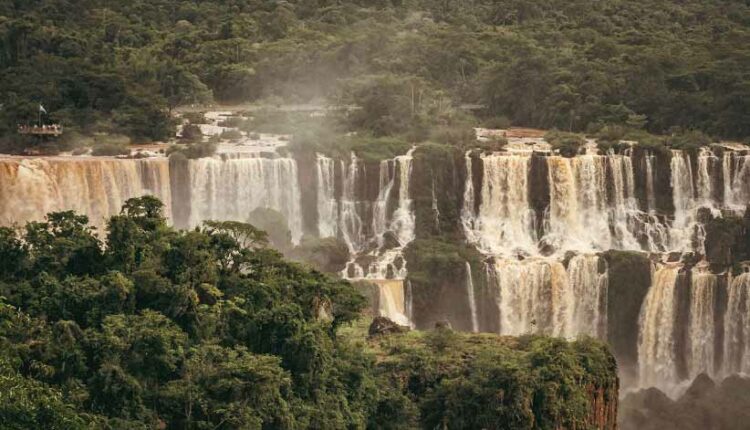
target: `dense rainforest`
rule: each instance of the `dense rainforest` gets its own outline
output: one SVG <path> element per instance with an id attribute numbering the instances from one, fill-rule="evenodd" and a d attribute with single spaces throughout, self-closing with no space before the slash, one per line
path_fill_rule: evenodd
<path id="1" fill-rule="evenodd" d="M 745 139 L 750 135 L 750 6 L 742 0 L 640 1 L 547 0 L 539 2 L 512 0 L 314 0 L 137 0 L 126 2 L 99 0 L 1 0 L 0 5 L 0 131 L 3 151 L 29 147 L 15 135 L 16 125 L 36 120 L 40 103 L 50 114 L 42 120 L 65 124 L 69 141 L 81 138 L 75 132 L 124 134 L 135 142 L 163 140 L 175 134 L 169 111 L 181 105 L 212 103 L 304 103 L 322 101 L 338 106 L 360 106 L 362 110 L 349 116 L 346 126 L 380 135 L 399 134 L 428 125 L 465 121 L 499 127 L 510 125 L 594 132 L 606 124 L 640 128 L 659 134 L 672 134 L 681 129 L 696 129 L 715 137 Z M 470 106 L 469 113 L 456 108 Z"/>
<path id="2" fill-rule="evenodd" d="M 0 228 L 0 427 L 4 429 L 152 429 L 437 428 L 613 428 L 616 413 L 617 379 L 614 359 L 603 344 L 586 338 L 575 342 L 541 337 L 505 338 L 493 335 L 464 335 L 443 327 L 430 332 L 403 333 L 404 328 L 386 327 L 366 338 L 366 321 L 358 319 L 366 302 L 351 284 L 283 260 L 278 252 L 267 247 L 267 234 L 245 223 L 211 221 L 192 231 L 177 231 L 165 223 L 161 202 L 152 197 L 132 199 L 108 222 L 105 241 L 100 241 L 85 216 L 69 212 L 50 213 L 44 222 L 30 222 L 22 232 Z"/>

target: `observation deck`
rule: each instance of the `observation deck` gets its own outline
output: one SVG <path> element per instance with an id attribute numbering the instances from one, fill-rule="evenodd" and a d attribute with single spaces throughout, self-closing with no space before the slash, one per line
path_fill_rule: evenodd
<path id="1" fill-rule="evenodd" d="M 58 124 L 54 124 L 50 125 L 43 125 L 39 126 L 35 125 L 18 125 L 18 133 L 22 135 L 44 136 L 57 137 L 63 135 L 63 127 Z"/>

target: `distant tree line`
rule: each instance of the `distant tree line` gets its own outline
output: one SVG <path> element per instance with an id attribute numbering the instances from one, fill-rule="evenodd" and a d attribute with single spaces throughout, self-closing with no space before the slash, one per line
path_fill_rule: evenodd
<path id="1" fill-rule="evenodd" d="M 210 102 L 301 102 L 324 98 L 334 103 L 362 105 L 366 108 L 349 123 L 379 135 L 401 132 L 407 128 L 444 123 L 462 103 L 485 106 L 474 113 L 480 120 L 580 132 L 612 124 L 641 126 L 652 133 L 668 134 L 676 128 L 697 129 L 714 136 L 746 140 L 750 133 L 750 6 L 743 0 L 636 1 L 548 0 L 533 2 L 517 0 L 284 0 L 139 0 L 120 2 L 100 0 L 0 0 L 0 150 L 29 146 L 14 135 L 16 124 L 35 118 L 40 101 L 51 114 L 49 118 L 86 133 L 117 132 L 139 142 L 164 139 L 174 133 L 169 111 L 180 105 Z"/>

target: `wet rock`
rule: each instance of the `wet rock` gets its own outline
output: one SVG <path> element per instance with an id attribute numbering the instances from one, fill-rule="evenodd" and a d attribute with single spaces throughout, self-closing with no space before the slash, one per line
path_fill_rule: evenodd
<path id="1" fill-rule="evenodd" d="M 669 263 L 680 262 L 682 258 L 682 253 L 680 252 L 669 252 L 666 257 L 666 262 Z"/>
<path id="2" fill-rule="evenodd" d="M 392 249 L 401 246 L 395 233 L 391 231 L 386 231 L 383 235 L 383 249 Z"/>
<path id="3" fill-rule="evenodd" d="M 688 389 L 685 394 L 685 397 L 694 398 L 702 398 L 708 395 L 715 389 L 716 385 L 714 381 L 705 373 L 701 373 L 701 374 L 697 376 Z"/>
<path id="4" fill-rule="evenodd" d="M 548 257 L 552 255 L 556 252 L 556 248 L 550 243 L 545 240 L 541 240 L 538 247 L 539 251 L 542 256 Z"/>

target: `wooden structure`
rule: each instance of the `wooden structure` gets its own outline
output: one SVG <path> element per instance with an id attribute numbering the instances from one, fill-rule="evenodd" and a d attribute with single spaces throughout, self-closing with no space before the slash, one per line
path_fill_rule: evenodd
<path id="1" fill-rule="evenodd" d="M 56 124 L 50 125 L 18 125 L 18 133 L 22 135 L 57 137 L 61 136 L 63 133 L 63 126 Z"/>

